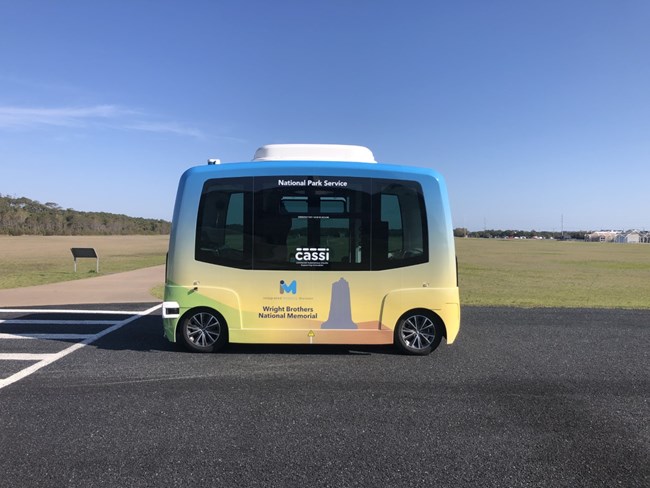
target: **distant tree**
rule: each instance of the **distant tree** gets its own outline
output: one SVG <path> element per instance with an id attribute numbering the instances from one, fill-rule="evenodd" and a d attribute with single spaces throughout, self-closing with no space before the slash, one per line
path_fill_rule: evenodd
<path id="1" fill-rule="evenodd" d="M 72 209 L 63 209 L 57 204 L 53 202 L 42 203 L 23 197 L 18 198 L 0 194 L 0 234 L 12 235 L 112 235 L 147 234 L 169 234 L 171 226 L 170 222 L 158 219 L 146 219 L 102 212 L 83 212 Z"/>

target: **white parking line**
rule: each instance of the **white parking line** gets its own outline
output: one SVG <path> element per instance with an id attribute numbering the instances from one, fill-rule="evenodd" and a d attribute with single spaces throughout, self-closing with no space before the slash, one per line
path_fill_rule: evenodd
<path id="1" fill-rule="evenodd" d="M 76 351 L 106 335 L 117 330 L 122 327 L 161 308 L 163 304 L 158 304 L 144 311 L 134 312 L 131 316 L 96 334 L 91 335 L 81 342 L 73 345 L 57 353 L 49 354 L 20 354 L 16 353 L 8 354 L 0 354 L 0 359 L 14 360 L 37 361 L 36 363 L 4 379 L 0 379 L 0 389 L 1 389 L 29 376 L 40 369 Z M 78 311 L 76 312 L 56 310 L 39 310 L 40 313 L 52 312 L 71 313 L 84 313 L 85 311 Z M 113 311 L 106 311 L 103 313 L 110 314 L 116 313 Z M 28 312 L 23 309 L 18 309 L 17 312 Z M 6 308 L 0 312 L 7 312 Z"/>
<path id="2" fill-rule="evenodd" d="M 0 360 L 9 361 L 43 361 L 51 358 L 55 354 L 31 354 L 23 352 L 13 352 L 11 353 L 0 353 Z"/>
<path id="3" fill-rule="evenodd" d="M 8 319 L 6 320 L 0 320 L 0 323 L 8 324 L 29 325 L 111 325 L 117 322 L 114 320 L 38 320 Z"/>
<path id="4" fill-rule="evenodd" d="M 0 353 L 0 360 L 28 361 L 42 361 L 51 359 L 55 354 L 41 354 L 19 353 Z"/>
<path id="5" fill-rule="evenodd" d="M 94 335 L 92 334 L 68 334 L 28 333 L 23 334 L 23 333 L 18 334 L 0 333 L 0 340 L 5 339 L 31 339 L 54 340 L 80 340 L 88 338 Z"/>
<path id="6" fill-rule="evenodd" d="M 126 311 L 104 310 L 95 310 L 73 309 L 10 309 L 0 308 L 0 313 L 30 313 L 34 314 L 43 313 L 51 313 L 74 314 L 80 314 L 119 315 L 135 315 L 141 313 L 141 311 Z"/>

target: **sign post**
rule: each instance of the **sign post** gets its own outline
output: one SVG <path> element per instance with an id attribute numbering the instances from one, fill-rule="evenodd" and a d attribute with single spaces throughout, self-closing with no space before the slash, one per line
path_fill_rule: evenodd
<path id="1" fill-rule="evenodd" d="M 94 248 L 70 248 L 73 255 L 74 261 L 74 272 L 77 273 L 77 258 L 96 258 L 96 273 L 99 273 L 99 258 L 97 253 Z"/>

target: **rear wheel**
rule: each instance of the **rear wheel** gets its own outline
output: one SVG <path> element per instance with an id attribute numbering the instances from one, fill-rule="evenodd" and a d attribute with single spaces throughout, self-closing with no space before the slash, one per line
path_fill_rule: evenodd
<path id="1" fill-rule="evenodd" d="M 213 310 L 205 308 L 192 310 L 181 320 L 179 337 L 184 346 L 191 351 L 196 352 L 214 352 L 222 348 L 227 342 L 227 326 L 225 321 L 222 316 Z"/>
<path id="2" fill-rule="evenodd" d="M 437 348 L 441 341 L 443 333 L 443 328 L 441 320 L 428 311 L 416 310 L 407 313 L 400 318 L 395 329 L 395 338 L 394 342 L 399 350 L 404 353 L 414 355 L 427 355 Z"/>

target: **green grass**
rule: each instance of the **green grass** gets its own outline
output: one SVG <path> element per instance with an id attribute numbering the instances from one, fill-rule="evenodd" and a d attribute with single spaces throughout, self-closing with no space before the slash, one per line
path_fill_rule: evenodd
<path id="1" fill-rule="evenodd" d="M 161 284 L 156 286 L 150 290 L 150 294 L 155 297 L 161 300 L 161 302 L 164 298 L 164 293 L 165 285 Z"/>
<path id="2" fill-rule="evenodd" d="M 127 271 L 164 264 L 169 236 L 22 236 L 16 237 L 0 236 L 0 289 L 14 288 L 72 280 Z M 99 275 L 95 271 L 95 259 L 78 259 L 77 274 L 73 269 L 73 259 L 70 247 L 94 247 L 100 256 Z"/>
<path id="3" fill-rule="evenodd" d="M 462 305 L 533 307 L 572 307 L 650 309 L 650 245 L 518 240 L 458 239 L 456 243 L 459 266 L 459 280 Z M 168 241 L 168 236 L 41 237 L 37 236 L 10 237 L 0 235 L 0 289 L 51 283 L 95 276 L 95 259 L 78 259 L 78 273 L 74 273 L 70 247 L 95 247 L 100 255 L 100 275 L 114 273 L 164 264 Z M 152 291 L 162 298 L 162 285 Z"/>
<path id="4" fill-rule="evenodd" d="M 476 305 L 528 307 L 573 307 L 650 309 L 650 244 L 628 244 L 517 240 L 455 239 L 459 264 L 459 281 L 462 305 Z"/>

